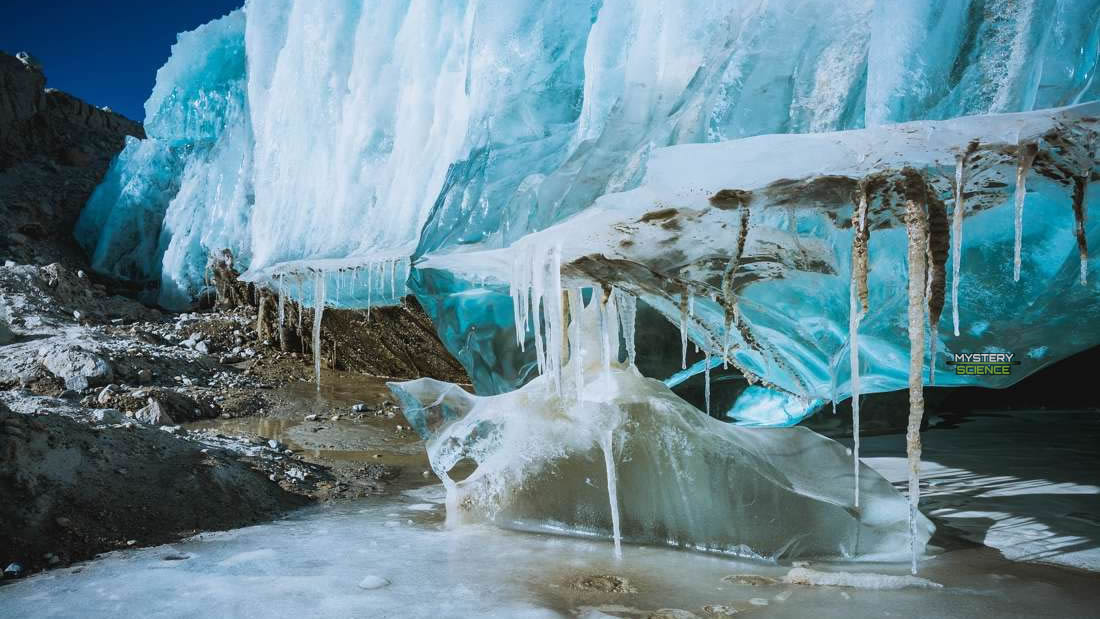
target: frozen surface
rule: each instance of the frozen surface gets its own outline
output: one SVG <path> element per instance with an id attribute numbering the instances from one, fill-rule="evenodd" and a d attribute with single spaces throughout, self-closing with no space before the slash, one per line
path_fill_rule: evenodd
<path id="1" fill-rule="evenodd" d="M 0 587 L 0 615 L 16 617 L 190 617 L 215 615 L 230 618 L 389 617 L 436 619 L 444 617 L 569 617 L 597 611 L 613 617 L 649 616 L 659 609 L 679 609 L 706 618 L 705 608 L 723 606 L 759 617 L 846 619 L 883 616 L 884 609 L 902 616 L 971 617 L 1089 616 L 1095 609 L 1095 575 L 1004 561 L 986 550 L 964 549 L 947 552 L 930 561 L 922 576 L 945 586 L 933 589 L 875 590 L 781 583 L 792 567 L 655 547 L 626 546 L 622 560 L 613 560 L 603 541 L 514 532 L 474 524 L 451 530 L 441 526 L 444 490 L 436 485 L 406 495 L 306 510 L 277 522 L 221 533 L 209 533 L 177 544 L 110 553 L 97 560 L 54 571 Z M 904 578 L 906 565 L 812 564 L 814 572 L 840 572 L 844 579 L 867 572 L 865 580 L 880 581 L 879 575 Z M 609 575 L 625 578 L 637 592 L 620 594 L 583 591 L 574 584 L 583 577 Z M 722 578 L 745 574 L 763 577 L 764 585 L 734 584 Z M 391 584 L 373 590 L 359 587 L 368 578 L 374 583 L 383 578 Z"/>
<path id="2" fill-rule="evenodd" d="M 923 436 L 922 489 L 922 510 L 950 533 L 996 549 L 1009 559 L 1045 562 L 1100 571 L 1100 460 L 1094 447 L 1100 438 L 1100 412 L 1043 412 L 990 413 L 938 420 Z M 898 485 L 906 479 L 903 439 L 899 436 L 864 437 L 863 446 L 864 462 Z"/>

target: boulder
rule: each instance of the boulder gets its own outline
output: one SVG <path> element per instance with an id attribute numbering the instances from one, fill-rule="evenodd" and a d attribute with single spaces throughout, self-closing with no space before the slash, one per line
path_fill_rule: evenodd
<path id="1" fill-rule="evenodd" d="M 66 387 L 75 390 L 83 390 L 77 387 L 82 381 L 76 380 L 73 386 L 69 384 L 69 379 L 85 379 L 88 384 L 84 387 L 102 385 L 108 383 L 112 377 L 113 371 L 108 361 L 96 354 L 83 349 L 77 346 L 60 346 L 47 349 L 40 355 L 40 362 L 53 375 L 66 381 Z"/>

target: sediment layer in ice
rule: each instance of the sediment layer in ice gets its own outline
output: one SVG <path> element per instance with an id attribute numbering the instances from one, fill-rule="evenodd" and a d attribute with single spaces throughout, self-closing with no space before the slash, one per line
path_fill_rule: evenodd
<path id="1" fill-rule="evenodd" d="M 690 341 L 716 358 L 724 356 L 747 375 L 805 399 L 842 400 L 850 394 L 849 314 L 852 304 L 851 223 L 863 189 L 868 193 L 868 312 L 858 323 L 863 394 L 900 389 L 908 384 L 906 231 L 903 222 L 906 200 L 918 199 L 936 222 L 947 222 L 954 202 L 957 161 L 964 156 L 965 232 L 962 245 L 957 308 L 962 323 L 959 337 L 944 325 L 929 346 L 937 385 L 1005 386 L 1054 361 L 1100 342 L 1100 304 L 1095 275 L 1083 282 L 1080 271 L 1093 272 L 1099 262 L 1084 248 L 1100 246 L 1100 227 L 1085 212 L 1100 199 L 1096 171 L 1100 102 L 1053 110 L 913 123 L 829 134 L 760 136 L 722 143 L 676 146 L 652 151 L 645 176 L 636 190 L 602 196 L 592 207 L 562 223 L 525 237 L 506 250 L 428 255 L 417 267 L 516 284 L 514 264 L 544 259 L 549 246 L 559 247 L 563 286 L 618 286 L 665 314 L 672 329 L 683 323 Z M 1012 352 L 1020 363 L 1007 375 L 963 376 L 946 363 L 951 352 Z M 1014 281 L 1015 189 L 1021 151 L 1038 150 L 1026 173 L 1026 209 L 1024 213 L 1020 281 Z M 939 263 L 936 287 L 954 286 L 947 268 Z M 749 219 L 743 249 L 738 239 L 743 214 Z M 948 235 L 945 224 L 932 232 Z"/>

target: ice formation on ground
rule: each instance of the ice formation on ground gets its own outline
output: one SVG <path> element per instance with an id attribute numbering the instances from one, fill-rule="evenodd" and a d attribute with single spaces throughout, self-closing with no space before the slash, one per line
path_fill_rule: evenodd
<path id="1" fill-rule="evenodd" d="M 854 480 L 845 448 L 804 428 L 751 429 L 717 421 L 677 397 L 660 381 L 643 377 L 625 358 L 618 342 L 634 339 L 628 329 L 620 339 L 620 325 L 630 323 L 616 311 L 617 292 L 564 290 L 544 269 L 535 268 L 528 308 L 545 307 L 536 343 L 544 373 L 515 392 L 487 397 L 474 396 L 451 384 L 428 379 L 390 384 L 412 426 L 427 439 L 430 463 L 446 486 L 449 524 L 487 520 L 506 527 L 613 539 L 617 552 L 621 541 L 655 543 L 769 559 L 811 556 L 898 558 L 908 550 L 908 508 L 903 497 L 880 476 L 864 466 L 859 482 L 862 504 L 856 509 L 851 499 Z M 915 543 L 922 548 L 931 532 L 931 524 L 918 513 Z M 470 458 L 477 467 L 465 480 L 452 479 L 451 469 Z M 551 249 L 549 266 L 553 268 L 556 251 Z"/>

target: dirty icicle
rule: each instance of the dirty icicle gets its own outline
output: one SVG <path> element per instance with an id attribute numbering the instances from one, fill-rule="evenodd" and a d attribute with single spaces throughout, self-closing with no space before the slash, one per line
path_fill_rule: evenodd
<path id="1" fill-rule="evenodd" d="M 866 185 L 861 182 L 858 208 L 853 215 L 853 232 L 849 322 L 850 389 L 852 401 L 854 494 L 854 506 L 859 507 L 860 390 L 860 377 L 858 331 L 862 315 L 868 311 L 868 251 L 869 229 L 867 221 L 868 198 Z M 835 396 L 833 402 L 835 414 Z"/>
<path id="2" fill-rule="evenodd" d="M 314 310 L 312 334 L 312 340 L 316 382 L 318 392 L 321 386 L 321 354 L 320 343 L 322 318 L 325 302 L 325 276 L 323 272 L 317 272 L 314 282 Z"/>
<path id="3" fill-rule="evenodd" d="M 1026 178 L 1038 151 L 1037 145 L 1033 142 L 1019 146 L 1019 156 L 1016 177 L 1014 222 L 1015 232 L 1013 280 L 1018 283 L 1021 273 L 1023 220 L 1023 212 L 1026 193 Z"/>
<path id="4" fill-rule="evenodd" d="M 737 244 L 734 255 L 728 263 L 722 279 L 722 292 L 725 309 L 725 322 L 724 326 L 726 335 L 723 353 L 723 363 L 728 364 L 730 339 L 729 335 L 734 321 L 736 310 L 735 306 L 734 279 L 743 255 L 747 237 L 750 213 L 747 199 L 740 199 L 740 220 Z"/>
<path id="5" fill-rule="evenodd" d="M 1088 255 L 1085 231 L 1085 213 L 1086 191 L 1089 176 L 1088 172 L 1074 178 L 1073 195 L 1073 209 L 1075 220 L 1075 230 L 1080 260 L 1080 281 L 1082 285 L 1087 285 L 1087 267 Z"/>
<path id="6" fill-rule="evenodd" d="M 908 236 L 908 334 L 910 344 L 909 389 L 910 408 L 906 436 L 908 474 L 909 521 L 911 554 L 911 571 L 915 574 L 917 570 L 917 509 L 919 501 L 919 467 L 921 455 L 920 430 L 924 407 L 922 379 L 923 375 L 925 305 L 928 234 L 928 220 L 923 205 L 910 198 L 907 202 L 906 221 Z"/>
<path id="7" fill-rule="evenodd" d="M 929 385 L 935 385 L 935 357 L 938 345 L 938 325 L 945 301 L 946 264 L 949 242 L 949 225 L 945 205 L 929 191 L 927 183 L 921 178 L 922 200 L 926 206 L 927 218 L 926 277 L 926 289 L 925 294 L 931 335 L 928 347 L 930 360 L 929 369 Z"/>

